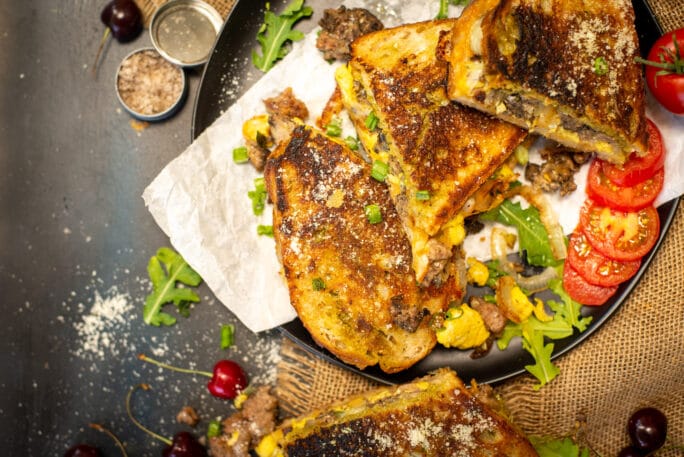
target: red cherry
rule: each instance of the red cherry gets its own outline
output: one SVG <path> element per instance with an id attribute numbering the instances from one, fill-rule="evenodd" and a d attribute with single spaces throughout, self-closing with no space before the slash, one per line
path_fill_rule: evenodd
<path id="1" fill-rule="evenodd" d="M 217 362 L 214 366 L 213 371 L 213 375 L 207 386 L 211 394 L 219 398 L 228 399 L 234 399 L 247 385 L 247 378 L 241 367 L 233 361 L 224 359 Z"/>
<path id="2" fill-rule="evenodd" d="M 234 361 L 225 359 L 219 360 L 214 366 L 213 373 L 197 370 L 181 368 L 166 364 L 150 358 L 141 353 L 138 357 L 140 360 L 154 364 L 163 368 L 185 373 L 196 374 L 211 378 L 207 386 L 210 393 L 218 398 L 227 399 L 234 399 L 247 385 L 247 378 L 245 373 L 241 367 Z"/>
<path id="3" fill-rule="evenodd" d="M 64 455 L 64 457 L 99 457 L 101 455 L 97 449 L 89 445 L 85 444 L 79 444 L 73 446 L 68 449 Z"/>
<path id="4" fill-rule="evenodd" d="M 206 448 L 199 443 L 192 434 L 182 431 L 184 432 L 179 432 L 174 435 L 171 445 L 165 447 L 162 453 L 162 457 L 206 457 L 207 453 Z"/>

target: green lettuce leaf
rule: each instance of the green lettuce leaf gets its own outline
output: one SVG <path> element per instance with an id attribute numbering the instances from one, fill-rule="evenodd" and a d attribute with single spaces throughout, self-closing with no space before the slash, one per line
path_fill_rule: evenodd
<path id="1" fill-rule="evenodd" d="M 151 281 L 153 285 L 153 292 L 147 296 L 143 310 L 143 317 L 145 324 L 157 326 L 163 325 L 168 326 L 176 324 L 176 318 L 161 310 L 165 304 L 172 303 L 176 306 L 180 314 L 187 317 L 189 313 L 189 305 L 199 301 L 199 296 L 191 289 L 184 287 L 177 287 L 178 282 L 191 287 L 196 287 L 201 283 L 202 279 L 186 262 L 180 255 L 170 248 L 164 247 L 158 249 L 156 255 L 150 258 L 147 269 Z"/>

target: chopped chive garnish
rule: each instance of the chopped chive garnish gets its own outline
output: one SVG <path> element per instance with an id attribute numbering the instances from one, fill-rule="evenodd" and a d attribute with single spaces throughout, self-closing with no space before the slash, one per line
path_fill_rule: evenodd
<path id="1" fill-rule="evenodd" d="M 267 236 L 273 236 L 273 226 L 271 225 L 258 225 L 257 228 L 257 233 L 258 235 Z"/>
<path id="2" fill-rule="evenodd" d="M 238 164 L 245 163 L 249 161 L 248 149 L 244 146 L 241 146 L 236 148 L 232 150 L 233 161 Z"/>
<path id="3" fill-rule="evenodd" d="M 605 58 L 603 57 L 599 57 L 594 60 L 594 73 L 601 76 L 601 75 L 605 75 L 608 71 L 608 64 Z"/>
<path id="4" fill-rule="evenodd" d="M 365 125 L 368 129 L 372 131 L 376 129 L 379 121 L 379 119 L 374 112 L 370 112 L 372 113 L 369 113 L 365 120 Z"/>
<path id="5" fill-rule="evenodd" d="M 417 200 L 425 201 L 430 199 L 430 195 L 429 191 L 425 190 L 420 190 L 416 192 L 415 196 Z"/>
<path id="6" fill-rule="evenodd" d="M 337 118 L 335 118 L 327 125 L 326 126 L 326 135 L 333 137 L 337 137 L 341 136 L 342 132 L 341 119 Z"/>
<path id="7" fill-rule="evenodd" d="M 234 333 L 235 327 L 231 324 L 225 324 L 221 326 L 221 349 L 226 349 L 232 346 L 234 341 Z"/>
<path id="8" fill-rule="evenodd" d="M 389 170 L 389 165 L 386 163 L 378 160 L 374 160 L 372 165 L 371 176 L 378 181 L 384 182 L 388 174 Z"/>
<path id="9" fill-rule="evenodd" d="M 349 148 L 350 149 L 354 151 L 358 150 L 359 146 L 358 139 L 352 136 L 347 136 L 344 141 Z"/>
<path id="10" fill-rule="evenodd" d="M 365 214 L 369 223 L 376 224 L 382 222 L 382 216 L 381 211 L 379 205 L 375 204 L 365 205 L 364 210 Z"/>
<path id="11" fill-rule="evenodd" d="M 211 438 L 212 437 L 218 437 L 221 433 L 222 425 L 221 427 L 221 422 L 217 419 L 212 419 L 208 425 L 207 432 L 207 437 Z"/>
<path id="12" fill-rule="evenodd" d="M 314 291 L 320 291 L 325 289 L 326 287 L 325 282 L 320 278 L 315 278 L 313 279 L 312 280 L 312 287 Z"/>
<path id="13" fill-rule="evenodd" d="M 261 215 L 264 211 L 267 195 L 265 184 L 265 181 L 263 177 L 259 177 L 254 180 L 255 190 L 248 192 L 248 195 L 252 202 L 252 207 L 254 215 Z"/>

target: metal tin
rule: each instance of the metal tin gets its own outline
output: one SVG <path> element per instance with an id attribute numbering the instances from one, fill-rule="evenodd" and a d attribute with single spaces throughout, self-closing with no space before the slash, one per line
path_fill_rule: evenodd
<path id="1" fill-rule="evenodd" d="M 115 89 L 119 101 L 129 114 L 140 120 L 149 121 L 160 121 L 168 118 L 174 114 L 181 108 L 185 101 L 187 93 L 187 79 L 183 68 L 173 64 L 163 57 L 155 48 L 147 47 L 132 51 L 123 59 L 116 73 L 115 82 Z M 150 105 L 154 107 L 149 109 L 139 107 Z M 137 72 L 134 67 L 135 63 L 139 67 Z M 139 100 L 147 96 L 149 100 Z M 167 95 L 166 99 L 158 99 Z"/>
<path id="2" fill-rule="evenodd" d="M 194 67 L 205 63 L 208 59 L 223 22 L 223 17 L 211 6 L 202 0 L 172 0 L 163 4 L 155 11 L 150 24 L 150 34 L 153 45 L 159 52 L 163 56 L 171 62 L 184 67 Z"/>

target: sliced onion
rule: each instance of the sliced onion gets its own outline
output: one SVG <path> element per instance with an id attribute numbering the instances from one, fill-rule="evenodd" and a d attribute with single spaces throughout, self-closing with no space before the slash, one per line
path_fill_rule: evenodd
<path id="1" fill-rule="evenodd" d="M 565 241 L 565 237 L 562 227 L 558 221 L 557 216 L 542 193 L 527 185 L 524 185 L 517 188 L 519 194 L 538 210 L 540 214 L 540 219 L 548 234 L 549 238 L 550 247 L 555 258 L 559 260 L 567 258 L 567 247 Z"/>
<path id="2" fill-rule="evenodd" d="M 509 248 L 507 239 L 508 233 L 504 230 L 495 226 L 491 233 L 490 245 L 492 257 L 499 262 L 501 269 L 506 273 L 514 278 L 516 283 L 522 288 L 531 293 L 539 292 L 548 288 L 548 282 L 557 277 L 557 271 L 552 267 L 548 267 L 539 274 L 530 276 L 524 276 L 520 274 L 514 263 L 509 260 L 507 256 Z"/>

